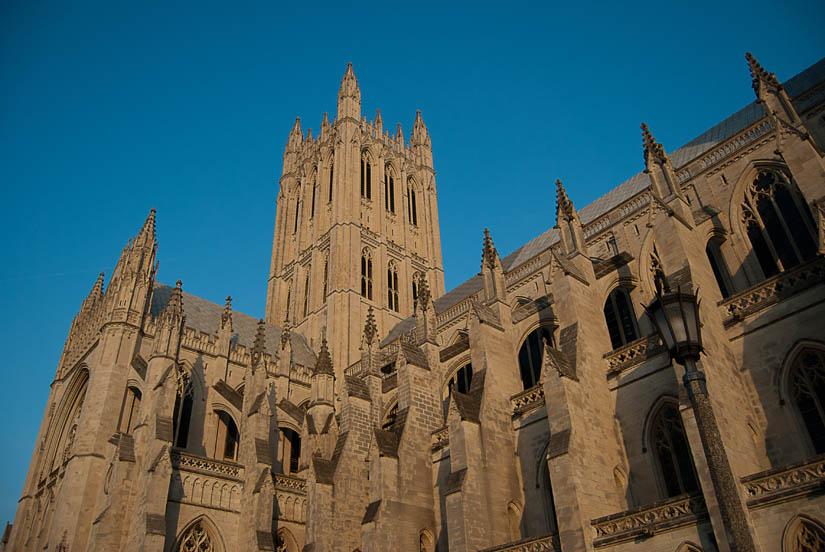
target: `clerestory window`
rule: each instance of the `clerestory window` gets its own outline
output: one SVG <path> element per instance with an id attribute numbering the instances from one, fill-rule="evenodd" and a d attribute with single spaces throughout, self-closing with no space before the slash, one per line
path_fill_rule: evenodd
<path id="1" fill-rule="evenodd" d="M 639 337 L 636 318 L 628 292 L 625 288 L 616 288 L 609 295 L 604 306 L 604 314 L 613 350 L 633 341 Z"/>
<path id="2" fill-rule="evenodd" d="M 554 344 L 552 335 L 548 328 L 542 327 L 535 330 L 529 334 L 520 348 L 518 358 L 521 380 L 525 390 L 537 385 L 540 378 L 544 351 L 545 341 L 553 347 Z"/>
<path id="3" fill-rule="evenodd" d="M 667 498 L 685 493 L 697 492 L 699 488 L 698 481 L 688 441 L 676 402 L 666 401 L 658 409 L 652 420 L 650 434 L 650 442 Z"/>

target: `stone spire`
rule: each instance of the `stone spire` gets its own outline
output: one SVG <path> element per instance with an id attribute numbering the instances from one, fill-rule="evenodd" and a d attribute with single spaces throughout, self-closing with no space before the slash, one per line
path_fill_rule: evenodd
<path id="1" fill-rule="evenodd" d="M 155 225 L 156 221 L 155 218 L 156 210 L 153 206 L 141 230 L 135 239 L 132 247 L 138 247 L 145 246 L 150 247 L 154 245 L 155 241 Z"/>
<path id="2" fill-rule="evenodd" d="M 404 145 L 404 136 L 401 123 L 399 122 L 397 125 L 396 136 L 395 134 L 395 139 L 403 149 Z"/>
<path id="3" fill-rule="evenodd" d="M 181 280 L 178 280 L 175 287 L 172 291 L 169 301 L 158 316 L 159 320 L 164 320 L 175 323 L 180 321 L 183 316 L 182 285 Z"/>
<path id="4" fill-rule="evenodd" d="M 84 312 L 90 309 L 102 299 L 103 295 L 104 272 L 102 270 L 90 291 L 87 297 L 83 302 L 81 308 L 81 312 Z"/>
<path id="5" fill-rule="evenodd" d="M 495 265 L 498 258 L 498 254 L 490 235 L 489 228 L 484 228 L 484 235 L 482 257 L 482 268 L 486 266 L 490 268 L 495 268 Z"/>
<path id="6" fill-rule="evenodd" d="M 303 135 L 300 123 L 300 117 L 296 117 L 296 120 L 289 134 L 285 150 L 287 153 L 300 151 L 303 140 Z"/>
<path id="7" fill-rule="evenodd" d="M 758 98 L 761 100 L 765 92 L 775 93 L 782 88 L 774 73 L 766 71 L 750 52 L 746 52 L 746 57 L 752 78 L 752 86 Z"/>
<path id="8" fill-rule="evenodd" d="M 317 375 L 334 375 L 331 357 L 328 348 L 326 337 L 323 335 L 321 343 L 321 348 L 316 362 L 314 374 Z"/>
<path id="9" fill-rule="evenodd" d="M 644 172 L 650 176 L 654 191 L 659 197 L 671 203 L 674 196 L 680 199 L 682 203 L 687 203 L 681 191 L 675 172 L 663 146 L 656 141 L 646 124 L 642 121 L 641 126 L 643 141 L 645 168 Z M 689 208 L 686 213 L 681 213 L 682 216 L 689 216 Z M 681 212 L 686 210 L 680 207 Z"/>
<path id="10" fill-rule="evenodd" d="M 655 140 L 645 122 L 640 123 L 643 136 L 643 146 L 645 163 L 648 168 L 652 162 L 663 163 L 668 159 L 663 146 Z"/>
<path id="11" fill-rule="evenodd" d="M 377 109 L 376 117 L 374 126 L 375 126 L 376 131 L 379 136 L 382 134 L 383 128 L 383 120 L 382 118 L 380 109 Z"/>
<path id="12" fill-rule="evenodd" d="M 378 332 L 377 326 L 374 314 L 372 305 L 370 305 L 368 309 L 367 316 L 364 329 L 364 335 L 366 344 L 370 349 L 376 338 L 377 338 Z"/>
<path id="13" fill-rule="evenodd" d="M 337 119 L 339 122 L 347 118 L 351 118 L 358 122 L 361 118 L 361 96 L 360 89 L 351 64 L 349 62 L 347 68 L 342 80 L 338 95 L 338 114 Z"/>
<path id="14" fill-rule="evenodd" d="M 326 138 L 329 131 L 330 125 L 328 118 L 328 113 L 324 111 L 323 118 L 321 125 L 320 138 L 322 140 Z"/>
<path id="15" fill-rule="evenodd" d="M 578 252 L 582 252 L 585 247 L 585 243 L 582 226 L 581 222 L 572 201 L 569 198 L 559 178 L 556 182 L 556 223 L 555 228 L 558 228 L 561 243 L 564 250 L 565 254 L 570 255 Z"/>
<path id="16" fill-rule="evenodd" d="M 180 343 L 180 337 L 182 332 L 184 321 L 182 293 L 182 283 L 179 279 L 171 293 L 169 300 L 155 320 L 156 328 L 153 344 L 153 356 L 163 356 L 176 359 Z"/>
<path id="17" fill-rule="evenodd" d="M 578 218 L 578 216 L 572 201 L 569 198 L 560 179 L 556 179 L 556 198 L 557 204 L 556 209 L 557 219 L 556 226 L 559 227 L 561 220 L 570 221 Z"/>
<path id="18" fill-rule="evenodd" d="M 229 331 L 232 332 L 232 316 L 231 303 L 232 299 L 231 296 L 227 296 L 223 313 L 222 312 L 220 328 L 223 329 L 228 327 Z"/>
<path id="19" fill-rule="evenodd" d="M 253 374 L 257 368 L 263 364 L 265 349 L 265 323 L 261 318 L 258 323 L 251 353 L 250 368 Z"/>
<path id="20" fill-rule="evenodd" d="M 421 111 L 417 110 L 412 132 L 411 145 L 415 146 L 420 145 L 425 145 L 428 134 L 427 128 L 421 115 Z"/>

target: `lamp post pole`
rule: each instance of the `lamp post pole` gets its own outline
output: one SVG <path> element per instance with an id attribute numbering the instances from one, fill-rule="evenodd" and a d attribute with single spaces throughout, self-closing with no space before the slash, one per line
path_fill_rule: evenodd
<path id="1" fill-rule="evenodd" d="M 692 406 L 718 504 L 723 524 L 727 533 L 732 552 L 755 552 L 755 546 L 748 525 L 736 485 L 706 388 L 705 374 L 698 370 L 693 359 L 686 358 L 682 361 L 686 370 L 683 380 Z"/>

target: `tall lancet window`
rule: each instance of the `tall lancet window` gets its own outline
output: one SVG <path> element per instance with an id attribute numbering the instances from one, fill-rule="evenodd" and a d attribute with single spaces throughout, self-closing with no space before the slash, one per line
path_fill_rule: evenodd
<path id="1" fill-rule="evenodd" d="M 372 295 L 373 281 L 373 265 L 370 250 L 365 248 L 362 252 L 361 261 L 361 295 L 367 299 L 372 300 L 373 294 Z"/>
<path id="2" fill-rule="evenodd" d="M 519 368 L 524 390 L 534 387 L 540 380 L 545 343 L 549 343 L 551 347 L 554 346 L 553 336 L 548 328 L 544 327 L 540 327 L 529 334 L 522 345 L 519 351 L 518 358 Z"/>
<path id="3" fill-rule="evenodd" d="M 299 217 L 300 209 L 300 199 L 297 195 L 295 201 L 295 213 L 293 233 L 296 233 L 298 228 Z"/>
<path id="4" fill-rule="evenodd" d="M 312 183 L 312 193 L 311 208 L 310 219 L 314 218 L 315 211 L 316 195 L 316 180 L 317 179 L 313 178 Z"/>
<path id="5" fill-rule="evenodd" d="M 174 443 L 177 448 L 186 448 L 188 443 L 188 439 L 193 403 L 193 395 L 191 379 L 191 374 L 182 365 L 178 364 L 174 372 L 176 379 L 177 391 L 173 414 L 174 436 Z"/>
<path id="6" fill-rule="evenodd" d="M 798 354 L 791 367 L 789 378 L 789 391 L 799 415 L 803 422 L 815 453 L 820 454 L 825 452 L 825 353 L 820 350 L 806 348 Z"/>
<path id="7" fill-rule="evenodd" d="M 309 314 L 310 304 L 310 285 L 311 265 L 307 267 L 307 271 L 305 279 L 304 297 L 303 312 L 303 316 L 305 317 Z"/>
<path id="8" fill-rule="evenodd" d="M 214 457 L 234 461 L 237 457 L 237 447 L 239 440 L 239 432 L 236 424 L 230 415 L 226 412 L 222 410 L 216 410 L 217 421 Z"/>
<path id="9" fill-rule="evenodd" d="M 656 459 L 666 495 L 670 497 L 698 491 L 699 487 L 689 445 L 677 404 L 673 401 L 665 401 L 659 407 L 651 422 L 649 439 Z"/>
<path id="10" fill-rule="evenodd" d="M 129 386 L 126 390 L 120 416 L 119 427 L 119 432 L 126 434 L 131 434 L 137 422 L 137 417 L 142 395 L 139 389 L 133 386 Z"/>
<path id="11" fill-rule="evenodd" d="M 722 253 L 719 240 L 715 238 L 711 238 L 707 243 L 706 248 L 706 253 L 723 299 L 727 297 L 732 293 L 732 286 L 730 282 L 730 275 Z"/>
<path id="12" fill-rule="evenodd" d="M 399 312 L 398 276 L 397 265 L 392 261 L 389 262 L 387 272 L 387 285 L 388 307 L 394 311 Z"/>
<path id="13" fill-rule="evenodd" d="M 627 290 L 623 288 L 616 288 L 611 292 L 606 301 L 604 307 L 604 314 L 613 349 L 618 348 L 638 338 L 637 322 L 630 298 Z"/>
<path id="14" fill-rule="evenodd" d="M 323 273 L 323 282 L 322 301 L 325 305 L 328 291 L 328 259 L 325 259 Z"/>
<path id="15" fill-rule="evenodd" d="M 328 202 L 332 202 L 333 198 L 333 189 L 334 167 L 334 156 L 330 154 L 329 163 L 329 191 Z"/>
<path id="16" fill-rule="evenodd" d="M 754 180 L 745 192 L 745 200 L 742 209 L 743 222 L 755 256 L 765 276 L 769 277 L 813 258 L 816 254 L 816 229 L 810 209 L 796 186 L 785 173 L 772 168 L 760 170 Z"/>
<path id="17" fill-rule="evenodd" d="M 366 155 L 362 155 L 361 162 L 361 196 L 367 199 L 371 199 L 371 164 L 368 157 Z"/>
<path id="18" fill-rule="evenodd" d="M 395 213 L 395 202 L 394 177 L 390 165 L 386 165 L 385 170 L 385 210 L 388 212 Z"/>
<path id="19" fill-rule="evenodd" d="M 413 225 L 417 225 L 417 204 L 415 191 L 414 184 L 411 179 L 408 184 L 408 212 L 409 222 Z"/>

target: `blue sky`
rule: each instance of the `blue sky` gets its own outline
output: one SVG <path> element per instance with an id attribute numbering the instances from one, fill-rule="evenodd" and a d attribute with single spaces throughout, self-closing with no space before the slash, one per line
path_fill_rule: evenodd
<path id="1" fill-rule="evenodd" d="M 639 123 L 643 120 L 670 152 L 754 99 L 743 53 L 749 50 L 783 81 L 825 56 L 825 4 L 810 1 L 685 3 L 635 2 L 358 3 L 194 2 L 40 2 L 4 0 L 0 5 L 0 180 L 5 213 L 0 219 L 6 260 L 0 264 L 1 319 L 0 344 L 5 353 L 0 400 L 10 416 L 0 430 L 5 449 L 0 481 L 0 521 L 13 518 L 56 365 L 72 318 L 101 269 L 109 275 L 124 245 L 139 229 L 151 206 L 157 207 L 161 282 L 183 281 L 184 290 L 219 303 L 229 293 L 237 310 L 262 317 L 283 147 L 295 117 L 317 132 L 324 111 L 335 112 L 337 90 L 347 62 L 352 62 L 361 87 L 364 113 L 371 119 L 380 107 L 386 128 L 401 122 L 408 137 L 416 109 L 420 109 L 432 135 L 447 289 L 454 287 L 478 271 L 483 227 L 488 226 L 502 256 L 554 224 L 554 180 L 561 177 L 579 209 L 644 168 Z"/>

